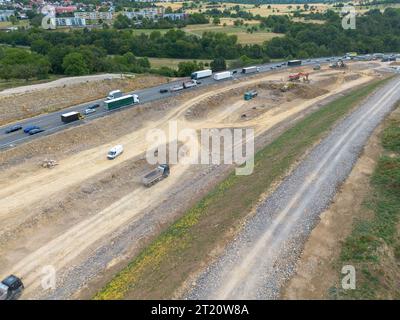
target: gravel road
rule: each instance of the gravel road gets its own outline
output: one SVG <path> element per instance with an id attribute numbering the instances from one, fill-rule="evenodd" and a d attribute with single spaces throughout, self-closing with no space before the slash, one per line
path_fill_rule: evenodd
<path id="1" fill-rule="evenodd" d="M 318 222 L 320 213 L 328 207 L 341 183 L 346 179 L 369 137 L 375 128 L 391 110 L 400 97 L 400 78 L 396 77 L 372 95 L 358 108 L 336 126 L 326 138 L 321 141 L 300 164 L 280 185 L 273 194 L 260 204 L 255 214 L 248 222 L 240 233 L 220 257 L 199 276 L 190 292 L 186 295 L 186 299 L 277 299 L 282 286 L 294 273 L 297 260 L 312 229 Z"/>

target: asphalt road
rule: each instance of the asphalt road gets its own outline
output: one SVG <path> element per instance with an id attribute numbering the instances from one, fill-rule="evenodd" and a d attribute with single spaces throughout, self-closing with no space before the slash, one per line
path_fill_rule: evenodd
<path id="1" fill-rule="evenodd" d="M 90 121 L 97 118 L 105 116 L 113 112 L 117 112 L 123 108 L 117 110 L 111 111 L 106 110 L 102 107 L 98 108 L 96 112 L 86 116 L 84 120 L 74 122 L 67 124 L 61 123 L 61 114 L 71 111 L 83 111 L 90 106 L 96 103 L 102 103 L 105 99 L 101 99 L 67 108 L 56 112 L 41 115 L 20 121 L 16 123 L 25 127 L 28 125 L 36 125 L 46 130 L 44 132 L 31 136 L 22 132 L 23 130 L 7 134 L 4 133 L 10 125 L 5 125 L 0 127 L 0 150 L 4 150 L 39 137 L 44 135 L 48 135 L 79 124 Z M 181 80 L 132 92 L 138 95 L 141 104 L 161 99 L 177 95 L 188 90 L 194 90 L 218 82 L 230 82 L 234 79 L 216 81 L 211 77 L 198 80 L 201 82 L 198 86 L 173 93 L 170 92 L 161 94 L 159 89 L 168 89 L 183 82 Z M 275 70 L 283 63 L 270 63 L 259 66 L 261 72 L 270 72 Z M 309 60 L 302 60 L 302 65 L 310 65 L 315 64 L 332 63 L 327 61 L 328 57 Z M 246 75 L 240 73 L 241 69 L 233 69 L 237 71 L 233 78 L 239 79 L 253 74 Z M 281 69 L 291 68 L 282 65 Z M 126 107 L 131 108 L 138 104 Z"/>
<path id="2" fill-rule="evenodd" d="M 329 206 L 338 188 L 350 173 L 363 147 L 375 128 L 393 108 L 400 98 L 400 77 L 396 77 L 369 98 L 359 107 L 336 126 L 326 138 L 322 140 L 287 178 L 279 186 L 276 191 L 259 205 L 254 216 L 250 219 L 241 232 L 220 257 L 200 276 L 192 290 L 186 298 L 192 299 L 278 299 L 282 285 L 294 274 L 296 262 L 311 231 L 318 222 L 319 215 Z"/>

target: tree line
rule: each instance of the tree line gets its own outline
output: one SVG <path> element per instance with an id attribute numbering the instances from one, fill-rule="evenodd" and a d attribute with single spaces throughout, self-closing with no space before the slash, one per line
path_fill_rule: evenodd
<path id="1" fill-rule="evenodd" d="M 0 52 L 0 74 L 1 78 L 12 77 L 18 78 L 45 77 L 47 73 L 62 74 L 85 74 L 99 72 L 158 72 L 177 75 L 173 69 L 152 70 L 147 58 L 137 57 L 153 57 L 199 59 L 217 59 L 233 60 L 236 65 L 254 61 L 266 61 L 273 59 L 309 58 L 321 56 L 340 55 L 346 52 L 356 51 L 361 53 L 384 52 L 394 52 L 400 49 L 400 9 L 387 8 L 383 13 L 378 10 L 371 10 L 356 19 L 356 30 L 343 30 L 341 23 L 341 17 L 333 11 L 326 12 L 323 17 L 325 24 L 318 24 L 294 22 L 286 15 L 264 17 L 259 23 L 275 32 L 285 33 L 284 37 L 277 37 L 262 44 L 243 45 L 238 43 L 236 36 L 223 33 L 205 32 L 202 37 L 186 33 L 179 29 L 171 29 L 163 34 L 156 29 L 149 34 L 136 34 L 129 29 L 119 30 L 112 29 L 90 30 L 86 29 L 67 32 L 43 30 L 36 28 L 5 33 L 0 33 L 0 42 L 12 47 L 25 46 L 31 50 L 15 48 L 2 48 Z M 21 69 L 27 69 L 25 76 Z M 178 74 L 183 73 L 184 67 Z"/>

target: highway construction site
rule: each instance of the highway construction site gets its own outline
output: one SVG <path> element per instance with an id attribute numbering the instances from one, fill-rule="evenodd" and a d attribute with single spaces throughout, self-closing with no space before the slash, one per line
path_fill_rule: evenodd
<path id="1" fill-rule="evenodd" d="M 165 229 L 211 190 L 233 170 L 234 165 L 172 165 L 169 177 L 149 188 L 142 186 L 141 178 L 156 166 L 148 164 L 144 155 L 149 146 L 145 136 L 149 130 L 157 128 L 168 132 L 169 121 L 177 121 L 179 128 L 191 128 L 198 131 L 203 128 L 254 128 L 256 150 L 265 146 L 298 121 L 331 101 L 375 80 L 384 78 L 379 62 L 351 62 L 346 69 L 332 69 L 324 65 L 320 70 L 304 67 L 257 74 L 250 77 L 211 85 L 195 90 L 189 90 L 177 96 L 139 105 L 14 147 L 0 152 L 0 216 L 2 223 L 0 231 L 0 278 L 14 273 L 23 279 L 25 287 L 22 299 L 45 298 L 69 299 L 74 298 L 90 298 L 104 286 L 109 280 Z M 217 285 L 212 268 L 200 276 L 200 286 L 187 295 L 193 298 L 238 298 L 233 294 L 243 287 L 233 285 L 213 297 L 203 283 L 211 280 Z M 44 268 L 49 266 L 56 271 L 56 288 L 43 290 L 40 281 Z M 107 152 L 113 145 L 123 145 L 124 153 L 113 161 L 107 160 Z M 293 72 L 309 72 L 309 81 L 287 81 Z M 274 284 L 274 295 L 258 292 L 244 298 L 277 298 L 279 286 Z M 258 96 L 246 102 L 242 97 L 248 90 L 257 90 Z M 229 250 L 235 253 L 236 243 Z"/>

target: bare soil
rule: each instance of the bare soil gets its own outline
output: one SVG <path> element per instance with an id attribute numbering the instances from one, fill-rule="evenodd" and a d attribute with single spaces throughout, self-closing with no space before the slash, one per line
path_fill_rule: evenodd
<path id="1" fill-rule="evenodd" d="M 163 100 L 124 110 L 73 128 L 16 147 L 0 153 L 0 217 L 2 224 L 0 231 L 0 277 L 12 272 L 22 276 L 28 287 L 24 297 L 33 297 L 41 266 L 51 264 L 58 270 L 65 270 L 78 264 L 95 248 L 108 239 L 109 235 L 139 219 L 146 219 L 146 215 L 155 207 L 165 202 L 170 192 L 180 185 L 186 186 L 184 192 L 180 194 L 189 200 L 199 190 L 190 182 L 193 172 L 204 176 L 211 174 L 206 165 L 200 173 L 198 168 L 179 164 L 173 167 L 169 178 L 149 189 L 143 187 L 140 182 L 141 176 L 151 168 L 144 159 L 144 153 L 148 147 L 146 136 L 149 130 L 157 128 L 168 132 L 169 120 L 176 120 L 180 128 L 212 128 L 253 127 L 257 137 L 279 124 L 301 115 L 318 102 L 372 80 L 373 76 L 363 75 L 354 80 L 343 79 L 350 71 L 344 74 L 329 70 L 312 73 L 310 84 L 299 83 L 287 92 L 281 92 L 279 88 L 285 83 L 280 80 L 287 79 L 288 72 L 260 75 L 229 84 L 219 84 L 195 91 L 188 91 L 177 97 Z M 122 156 L 111 162 L 105 156 L 109 148 L 116 144 L 123 144 L 125 150 Z M 158 212 L 154 219 L 165 223 L 176 217 L 177 207 L 168 207 L 174 212 Z M 255 88 L 260 91 L 260 96 L 250 101 L 244 101 L 242 95 L 243 91 Z M 39 166 L 40 161 L 51 158 L 57 160 L 59 165 L 50 170 Z M 205 189 L 213 184 L 208 180 Z M 181 208 L 187 202 L 181 199 Z M 160 232 L 159 227 L 150 232 Z M 107 92 L 110 87 L 101 87 Z M 144 81 L 139 84 L 146 86 Z"/>

